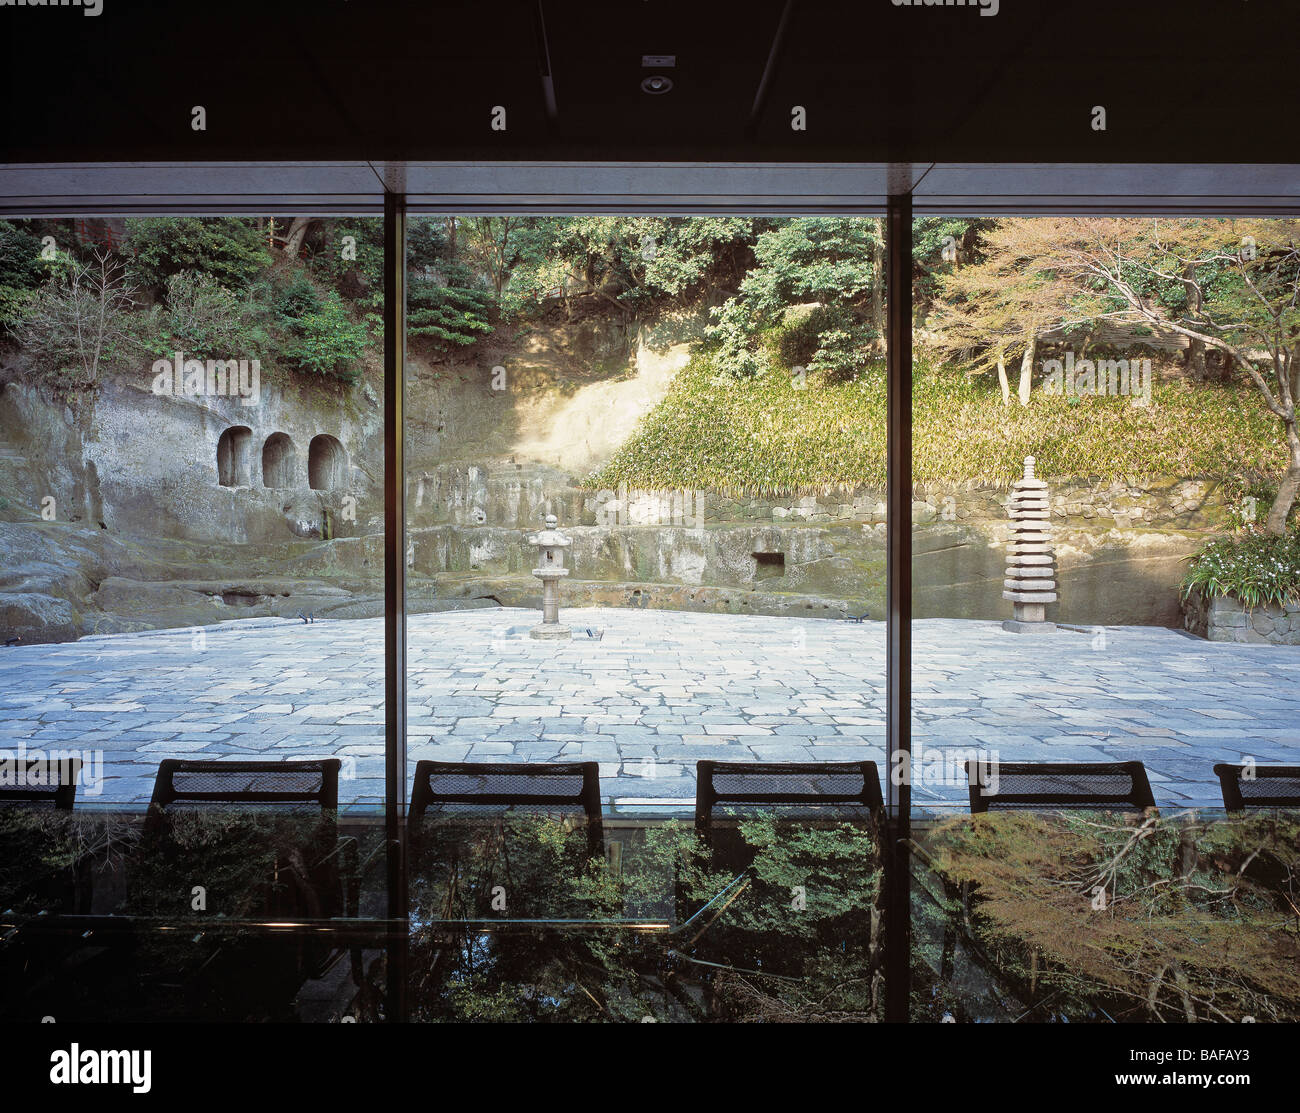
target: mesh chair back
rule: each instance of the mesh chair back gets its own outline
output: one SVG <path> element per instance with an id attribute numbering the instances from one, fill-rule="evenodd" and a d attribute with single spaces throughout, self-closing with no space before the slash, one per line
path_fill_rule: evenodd
<path id="1" fill-rule="evenodd" d="M 60 810 L 73 810 L 82 760 L 76 756 L 56 759 L 44 758 L 28 759 L 23 769 L 23 776 L 14 779 L 21 782 L 10 785 L 0 785 L 0 804 L 20 804 L 39 807 L 44 806 Z"/>
<path id="2" fill-rule="evenodd" d="M 1213 769 L 1220 781 L 1225 809 L 1239 811 L 1249 807 L 1300 807 L 1300 766 L 1271 766 L 1224 764 L 1216 764 Z"/>
<path id="3" fill-rule="evenodd" d="M 714 812 L 760 810 L 786 816 L 838 818 L 869 813 L 877 816 L 884 807 L 877 768 L 875 762 L 767 763 L 735 763 L 704 760 L 697 763 L 696 828 L 705 829 L 711 824 Z"/>
<path id="4" fill-rule="evenodd" d="M 462 814 L 508 810 L 545 814 L 582 811 L 590 824 L 600 824 L 599 765 L 595 762 L 569 763 L 452 763 L 423 760 L 417 764 L 410 808 L 410 820 L 417 823 L 429 809 Z"/>
<path id="5" fill-rule="evenodd" d="M 167 759 L 160 763 L 149 811 L 151 822 L 156 823 L 165 810 L 176 805 L 225 804 L 248 805 L 317 805 L 322 812 L 337 809 L 340 759 L 330 758 L 304 761 L 224 761 Z"/>
<path id="6" fill-rule="evenodd" d="M 1145 769 L 1140 761 L 1109 763 L 1008 763 L 966 762 L 971 813 L 980 813 L 992 810 L 1047 810 L 1070 809 L 1143 810 L 1155 806 Z"/>

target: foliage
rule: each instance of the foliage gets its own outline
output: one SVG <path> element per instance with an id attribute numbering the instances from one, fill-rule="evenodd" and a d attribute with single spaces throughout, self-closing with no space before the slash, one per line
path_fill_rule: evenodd
<path id="1" fill-rule="evenodd" d="M 168 276 L 165 307 L 153 306 L 136 327 L 143 346 L 156 355 L 169 358 L 178 349 L 191 358 L 266 358 L 273 345 L 262 319 L 265 313 L 258 301 L 247 293 L 242 297 L 223 286 L 210 276 L 197 271 L 184 271 Z"/>
<path id="2" fill-rule="evenodd" d="M 876 222 L 859 218 L 793 218 L 761 231 L 754 246 L 755 266 L 746 273 L 735 296 L 713 311 L 715 322 L 708 334 L 717 347 L 715 361 L 719 372 L 732 377 L 752 377 L 771 368 L 755 350 L 759 336 L 782 323 L 790 306 L 809 305 L 826 309 L 816 320 L 815 336 L 804 345 L 809 353 L 807 369 L 826 373 L 834 381 L 851 379 L 868 364 L 867 346 L 880 335 L 873 318 L 881 311 L 873 296 L 880 291 L 877 267 L 884 247 Z"/>
<path id="3" fill-rule="evenodd" d="M 444 283 L 435 278 L 412 277 L 408 290 L 407 323 L 408 335 L 432 337 L 441 346 L 452 345 L 464 348 L 494 330 L 491 321 L 492 297 L 489 291 L 468 284 L 468 274 L 461 265 L 449 265 L 443 269 L 448 281 Z"/>
<path id="4" fill-rule="evenodd" d="M 305 274 L 298 273 L 276 293 L 276 310 L 287 324 L 294 326 L 305 317 L 320 311 L 322 307 L 322 298 L 316 287 Z"/>
<path id="5" fill-rule="evenodd" d="M 271 263 L 271 257 L 254 221 L 239 218 L 155 217 L 127 219 L 125 248 L 131 255 L 131 278 L 135 284 L 162 292 L 170 275 L 183 271 L 198 271 L 230 289 L 241 289 Z"/>
<path id="6" fill-rule="evenodd" d="M 756 227 L 768 222 L 744 218 L 690 218 L 591 216 L 535 220 L 515 232 L 517 252 L 500 300 L 503 316 L 533 312 L 548 295 L 593 294 L 605 307 L 626 313 L 648 313 L 661 306 L 687 304 L 710 285 L 729 287 L 738 282 L 748 264 Z"/>
<path id="7" fill-rule="evenodd" d="M 374 312 L 381 312 L 383 303 L 383 224 L 379 219 L 325 220 L 325 230 L 318 249 L 307 257 L 307 264 L 312 274 L 364 309 Z M 411 230 L 419 228 L 422 223 L 418 218 L 410 223 Z M 408 263 L 410 256 L 410 247 L 408 243 Z"/>
<path id="8" fill-rule="evenodd" d="M 1020 331 L 1020 345 L 1032 356 L 1035 338 L 1046 326 L 1106 321 L 1175 333 L 1216 352 L 1255 386 L 1264 409 L 1280 421 L 1288 456 L 1265 530 L 1279 536 L 1300 490 L 1300 440 L 1296 410 L 1300 336 L 1300 220 L 1184 220 L 1031 218 L 1003 221 L 986 237 L 990 256 L 984 265 L 955 272 L 944 285 L 953 300 L 949 310 L 946 345 L 951 349 L 970 348 L 987 365 L 995 364 Z M 1171 291 L 1174 283 L 1182 283 L 1187 296 L 1181 303 Z M 1183 316 L 1171 316 L 1182 304 Z"/>
<path id="9" fill-rule="evenodd" d="M 457 257 L 452 245 L 451 232 L 462 222 L 457 218 L 429 218 L 415 220 L 408 226 L 407 249 L 407 330 L 410 337 L 430 337 L 438 348 L 467 347 L 492 332 L 496 299 L 470 263 Z"/>
<path id="10" fill-rule="evenodd" d="M 933 323 L 941 338 L 939 350 L 945 357 L 964 363 L 972 373 L 999 369 L 1028 355 L 1032 361 L 1037 337 L 1050 328 L 1089 323 L 1099 318 L 1106 307 L 1072 284 L 1051 265 L 1054 257 L 1045 247 L 1053 233 L 1042 226 L 1045 220 L 1055 229 L 1071 225 L 1051 218 L 1027 218 L 1000 221 L 982 234 L 982 261 L 937 275 L 937 288 L 941 301 Z"/>
<path id="11" fill-rule="evenodd" d="M 0 809 L 0 909 L 25 915 L 40 915 L 55 910 L 74 894 L 77 866 L 91 856 L 98 856 L 105 867 L 115 867 L 138 837 L 138 830 L 127 821 L 110 815 L 37 808 L 7 807 Z"/>
<path id="12" fill-rule="evenodd" d="M 53 264 L 41 258 L 42 240 L 25 225 L 0 220 L 0 330 L 12 330 L 22 318 L 26 307 L 35 295 L 35 291 L 52 276 Z"/>
<path id="13" fill-rule="evenodd" d="M 1040 476 L 1085 476 L 1104 481 L 1128 481 L 1130 477 L 1189 476 L 1226 480 L 1276 467 L 1282 457 L 1271 422 L 1245 385 L 1193 386 L 1181 381 L 1158 382 L 1153 374 L 1151 406 L 1134 407 L 1128 398 L 1068 398 L 1035 391 L 1027 408 L 1002 409 L 993 385 L 919 360 L 913 370 L 913 468 L 916 481 L 1008 484 L 1021 476 L 1024 456 L 1036 455 Z M 732 493 L 815 493 L 885 484 L 885 385 L 879 373 L 845 383 L 804 383 L 782 372 L 751 380 L 717 376 L 707 356 L 696 356 L 608 463 L 584 481 L 591 487 L 700 488 Z M 1197 428 L 1197 437 L 1186 437 L 1186 428 Z"/>
<path id="14" fill-rule="evenodd" d="M 1293 815 L 1210 821 L 1188 814 L 1170 818 L 1113 816 L 1103 813 L 1050 815 L 1007 812 L 943 821 L 929 834 L 927 856 L 936 874 L 944 879 L 949 926 L 962 925 L 969 940 L 963 952 L 1013 996 L 1016 1012 L 1072 1021 L 1294 1021 L 1300 1017 L 1300 935 L 1296 899 L 1300 878 L 1300 826 Z M 959 985 L 974 981 L 964 970 Z"/>
<path id="15" fill-rule="evenodd" d="M 283 355 L 292 367 L 305 373 L 355 383 L 361 380 L 360 361 L 371 341 L 365 322 L 354 320 L 338 294 L 332 291 L 322 298 L 319 310 L 310 312 L 296 321 L 294 332 L 284 345 Z"/>
<path id="16" fill-rule="evenodd" d="M 879 860 L 874 829 L 851 826 L 793 827 L 768 817 L 746 820 L 716 835 L 727 847 L 712 846 L 675 821 L 620 833 L 618 867 L 589 852 L 585 830 L 541 816 L 512 816 L 499 823 L 428 822 L 414 835 L 412 868 L 414 1011 L 421 1018 L 472 1020 L 804 1020 L 877 1018 L 880 1003 Z M 566 933 L 527 928 L 520 920 L 582 921 L 583 931 Z M 471 925 L 496 920 L 514 921 L 510 928 L 485 934 Z M 675 932 L 629 929 L 629 924 L 676 923 Z M 664 992 L 667 979 L 682 989 Z"/>
<path id="17" fill-rule="evenodd" d="M 1247 532 L 1212 540 L 1192 558 L 1191 566 L 1181 586 L 1184 598 L 1194 590 L 1199 590 L 1208 597 L 1232 596 L 1249 607 L 1271 604 L 1281 605 L 1300 601 L 1300 532 L 1293 530 L 1282 536 Z"/>
<path id="18" fill-rule="evenodd" d="M 133 326 L 134 291 L 125 281 L 123 265 L 106 253 L 98 253 L 91 263 L 77 264 L 50 279 L 28 302 L 14 333 L 28 352 L 34 372 L 39 380 L 62 391 L 80 391 L 96 388 L 105 369 L 121 363 L 137 346 Z"/>

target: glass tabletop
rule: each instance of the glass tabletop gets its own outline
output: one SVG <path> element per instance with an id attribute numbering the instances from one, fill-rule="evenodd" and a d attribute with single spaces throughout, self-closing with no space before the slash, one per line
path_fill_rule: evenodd
<path id="1" fill-rule="evenodd" d="M 874 823 L 772 814 L 721 816 L 704 831 L 681 819 L 604 817 L 598 822 L 549 814 L 430 815 L 406 832 L 407 916 L 388 917 L 384 825 L 377 817 L 289 814 L 248 808 L 176 810 L 161 823 L 133 814 L 5 810 L 0 816 L 0 966 L 4 970 L 3 1015 L 16 1018 L 50 1013 L 94 1018 L 381 1019 L 392 1013 L 394 971 L 402 984 L 404 1017 L 416 1020 L 635 1020 L 792 1019 L 810 1012 L 859 1019 L 877 1019 L 883 1004 L 880 840 Z"/>
<path id="2" fill-rule="evenodd" d="M 1091 1022 L 1293 1022 L 1300 1018 L 1300 812 L 1265 809 L 1247 812 L 1199 809 L 1178 812 L 1012 811 L 934 818 L 915 827 L 911 841 L 913 953 L 912 1015 L 915 1020 Z"/>

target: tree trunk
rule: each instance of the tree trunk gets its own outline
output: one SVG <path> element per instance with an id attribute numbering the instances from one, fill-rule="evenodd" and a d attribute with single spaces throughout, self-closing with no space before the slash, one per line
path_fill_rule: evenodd
<path id="1" fill-rule="evenodd" d="M 284 246 L 284 252 L 290 259 L 296 259 L 300 252 L 307 230 L 316 218 L 295 217 L 291 225 Z"/>
<path id="2" fill-rule="evenodd" d="M 1294 417 L 1285 422 L 1285 434 L 1289 451 L 1289 463 L 1266 521 L 1265 532 L 1274 536 L 1282 536 L 1286 531 L 1287 522 L 1291 509 L 1300 493 L 1300 437 Z"/>
<path id="3" fill-rule="evenodd" d="M 1032 330 L 1028 333 L 1026 346 L 1021 364 L 1018 394 L 1019 402 L 1022 407 L 1028 406 L 1032 389 L 1032 374 L 1034 359 L 1036 354 L 1037 338 L 1036 331 Z"/>
<path id="4" fill-rule="evenodd" d="M 1004 357 L 1000 354 L 997 363 L 998 380 L 1004 406 L 1009 405 L 1010 392 Z"/>
<path id="5" fill-rule="evenodd" d="M 1210 376 L 1206 361 L 1206 345 L 1198 339 L 1191 338 L 1185 354 L 1185 363 L 1192 381 L 1200 383 L 1207 382 Z M 1196 280 L 1196 265 L 1192 263 L 1185 268 L 1182 278 L 1188 300 L 1187 317 L 1194 321 L 1198 319 L 1202 309 L 1203 301 L 1201 288 Z"/>
<path id="6" fill-rule="evenodd" d="M 873 247 L 872 310 L 872 323 L 879 342 L 883 344 L 885 333 L 884 269 L 885 265 L 884 248 L 884 220 L 876 217 L 873 221 L 875 227 L 876 241 Z"/>

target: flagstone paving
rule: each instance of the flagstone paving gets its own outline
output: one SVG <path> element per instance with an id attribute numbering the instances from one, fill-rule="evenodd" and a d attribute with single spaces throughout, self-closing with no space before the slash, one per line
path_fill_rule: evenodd
<path id="1" fill-rule="evenodd" d="M 691 801 L 696 760 L 875 760 L 885 772 L 884 623 L 612 609 L 565 609 L 572 642 L 531 641 L 532 611 L 498 608 L 413 616 L 409 619 L 408 759 L 500 762 L 590 760 L 600 762 L 603 797 L 615 803 Z M 1252 757 L 1261 763 L 1300 761 L 1300 649 L 1209 642 L 1161 628 L 1127 627 L 1017 635 L 992 622 L 928 619 L 914 624 L 914 796 L 918 803 L 966 800 L 957 762 L 976 753 L 1012 760 L 1143 760 L 1162 806 L 1220 802 L 1212 764 Z M 158 761 L 168 756 L 234 759 L 339 756 L 344 762 L 341 801 L 365 804 L 383 800 L 383 622 L 251 619 L 205 628 L 90 637 L 74 643 L 0 649 L 0 752 L 79 750 L 102 756 L 102 784 L 79 790 L 79 799 L 140 803 L 148 800 Z"/>

